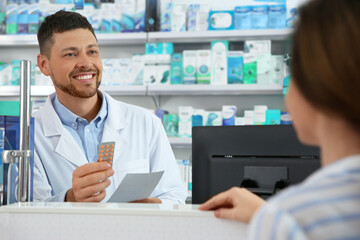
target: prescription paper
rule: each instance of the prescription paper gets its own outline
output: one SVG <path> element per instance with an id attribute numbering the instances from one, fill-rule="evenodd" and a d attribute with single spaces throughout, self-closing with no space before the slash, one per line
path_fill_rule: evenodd
<path id="1" fill-rule="evenodd" d="M 114 193 L 108 201 L 109 202 L 123 203 L 138 200 L 147 199 L 154 190 L 162 176 L 164 171 L 148 173 L 128 173 L 124 178 Z"/>

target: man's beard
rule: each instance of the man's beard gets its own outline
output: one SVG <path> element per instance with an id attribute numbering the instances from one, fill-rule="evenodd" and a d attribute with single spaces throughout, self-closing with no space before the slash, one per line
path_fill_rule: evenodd
<path id="1" fill-rule="evenodd" d="M 68 85 L 64 85 L 57 81 L 52 71 L 51 72 L 51 76 L 53 80 L 54 85 L 59 89 L 64 92 L 72 96 L 82 98 L 89 98 L 95 95 L 96 94 L 101 83 L 101 82 L 99 79 L 98 71 L 96 71 L 96 77 L 95 75 L 96 84 L 95 88 L 89 87 L 84 90 L 80 90 L 76 89 L 76 87 L 73 83 L 73 81 L 77 81 L 70 77 L 72 74 L 69 75 L 70 82 Z"/>

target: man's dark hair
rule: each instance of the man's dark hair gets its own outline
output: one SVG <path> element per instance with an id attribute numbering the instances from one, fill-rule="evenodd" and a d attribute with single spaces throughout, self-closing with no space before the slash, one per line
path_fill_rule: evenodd
<path id="1" fill-rule="evenodd" d="M 70 12 L 61 10 L 53 14 L 46 17 L 44 22 L 41 25 L 38 31 L 37 35 L 40 51 L 40 53 L 44 55 L 50 59 L 51 53 L 51 48 L 54 44 L 53 33 L 61 33 L 72 30 L 81 28 L 83 29 L 87 29 L 92 32 L 96 40 L 94 30 L 91 25 L 84 16 L 78 13 L 74 12 Z"/>

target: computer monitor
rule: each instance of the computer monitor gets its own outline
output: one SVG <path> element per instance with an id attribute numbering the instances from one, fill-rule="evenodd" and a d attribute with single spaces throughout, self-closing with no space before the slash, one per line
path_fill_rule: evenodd
<path id="1" fill-rule="evenodd" d="M 261 197 L 265 199 L 290 185 L 298 183 L 302 181 L 320 167 L 320 163 L 319 148 L 303 145 L 299 141 L 292 125 L 274 125 L 270 126 L 244 126 L 194 127 L 192 131 L 192 203 L 199 204 L 204 202 L 213 196 L 234 186 L 242 186 L 257 194 Z"/>

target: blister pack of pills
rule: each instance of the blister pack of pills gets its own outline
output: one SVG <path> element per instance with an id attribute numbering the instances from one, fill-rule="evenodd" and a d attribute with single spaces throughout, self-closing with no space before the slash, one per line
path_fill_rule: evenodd
<path id="1" fill-rule="evenodd" d="M 114 152 L 115 142 L 102 142 L 104 143 L 100 143 L 99 147 L 98 156 L 98 162 L 108 162 L 112 167 Z"/>

